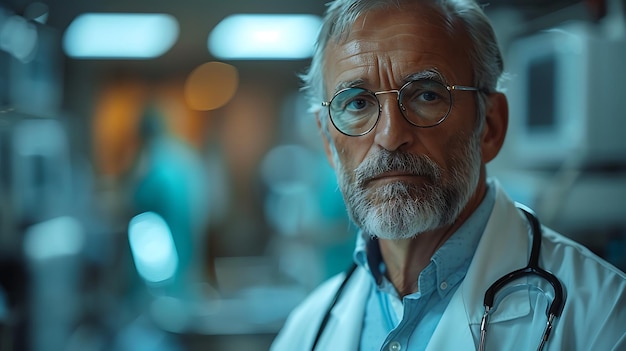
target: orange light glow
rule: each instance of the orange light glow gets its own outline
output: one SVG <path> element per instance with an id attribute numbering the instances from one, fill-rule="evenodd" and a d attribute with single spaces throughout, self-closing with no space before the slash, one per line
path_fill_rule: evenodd
<path id="1" fill-rule="evenodd" d="M 115 80 L 103 88 L 95 107 L 95 114 L 93 122 L 95 159 L 99 172 L 105 175 L 118 176 L 127 171 L 134 161 L 137 152 L 138 142 L 136 135 L 140 117 L 146 97 L 146 88 L 144 83 L 138 79 Z"/>
<path id="2" fill-rule="evenodd" d="M 222 62 L 208 62 L 199 66 L 191 72 L 186 81 L 185 86 L 185 95 L 186 101 L 190 108 L 202 111 L 213 110 L 224 106 L 233 96 L 237 90 L 239 77 L 237 69 L 233 66 Z"/>

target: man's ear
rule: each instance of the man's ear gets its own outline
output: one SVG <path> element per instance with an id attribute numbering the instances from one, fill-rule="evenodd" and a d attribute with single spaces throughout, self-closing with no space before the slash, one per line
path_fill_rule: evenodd
<path id="1" fill-rule="evenodd" d="M 324 145 L 325 153 L 328 161 L 333 168 L 335 168 L 333 153 L 332 153 L 330 144 L 331 142 L 329 139 L 329 135 L 328 131 L 323 128 L 320 118 L 319 114 L 319 110 L 315 112 L 315 116 L 319 132 L 322 137 Z"/>
<path id="2" fill-rule="evenodd" d="M 508 127 L 508 102 L 506 97 L 504 94 L 496 92 L 489 95 L 487 100 L 485 125 L 481 137 L 481 143 L 482 161 L 486 164 L 496 157 L 503 145 Z"/>

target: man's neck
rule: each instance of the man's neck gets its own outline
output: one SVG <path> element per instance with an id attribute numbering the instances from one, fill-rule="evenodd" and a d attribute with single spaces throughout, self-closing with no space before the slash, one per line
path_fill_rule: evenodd
<path id="1" fill-rule="evenodd" d="M 395 288 L 401 298 L 418 291 L 418 278 L 423 269 L 429 264 L 431 259 L 434 254 L 458 229 L 476 209 L 484 198 L 486 191 L 486 183 L 481 180 L 475 192 L 461 213 L 452 224 L 438 228 L 432 231 L 421 233 L 412 239 L 392 240 L 379 239 L 380 251 L 386 266 L 386 275 Z"/>

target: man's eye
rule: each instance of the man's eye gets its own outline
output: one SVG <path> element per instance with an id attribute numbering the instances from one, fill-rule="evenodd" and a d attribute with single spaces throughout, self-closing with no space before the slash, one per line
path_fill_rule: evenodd
<path id="1" fill-rule="evenodd" d="M 350 110 L 355 111 L 361 110 L 367 108 L 368 104 L 368 100 L 361 98 L 357 98 L 350 101 L 348 101 L 345 107 L 346 110 Z"/>
<path id="2" fill-rule="evenodd" d="M 428 102 L 437 101 L 435 100 L 439 99 L 439 95 L 437 93 L 430 91 L 425 91 L 418 96 L 419 100 L 422 100 Z"/>

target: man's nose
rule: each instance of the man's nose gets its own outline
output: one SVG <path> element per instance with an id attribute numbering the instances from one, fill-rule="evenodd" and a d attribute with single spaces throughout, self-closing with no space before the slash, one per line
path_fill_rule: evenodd
<path id="1" fill-rule="evenodd" d="M 389 151 L 394 151 L 406 147 L 412 143 L 416 137 L 415 128 L 406 119 L 403 114 L 399 103 L 397 90 L 391 90 L 376 93 L 380 106 L 380 118 L 376 127 L 373 131 L 375 134 L 375 142 L 383 148 Z"/>

